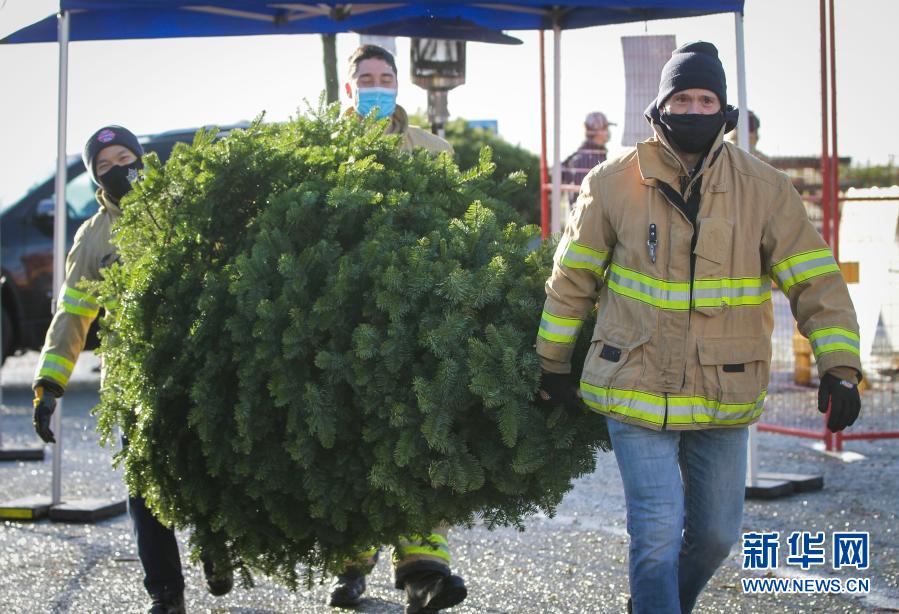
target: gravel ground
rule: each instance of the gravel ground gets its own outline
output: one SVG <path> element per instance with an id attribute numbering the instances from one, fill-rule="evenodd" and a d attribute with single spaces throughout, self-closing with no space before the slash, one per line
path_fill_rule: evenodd
<path id="1" fill-rule="evenodd" d="M 899 612 L 899 455 L 896 440 L 847 443 L 847 448 L 865 457 L 850 463 L 815 452 L 803 440 L 763 433 L 759 435 L 762 470 L 825 474 L 825 490 L 765 502 L 747 501 L 744 531 L 781 531 L 781 567 L 772 573 L 777 577 L 867 577 L 872 581 L 868 595 L 743 595 L 740 578 L 760 577 L 762 573 L 742 571 L 739 545 L 712 580 L 700 599 L 696 612 Z M 595 473 L 578 480 L 553 519 L 538 516 L 527 522 L 527 531 L 455 528 L 450 534 L 455 571 L 465 577 L 470 597 L 452 612 L 491 612 L 564 613 L 623 612 L 627 596 L 627 543 L 622 485 L 613 454 L 600 454 Z M 0 528 L 0 614 L 47 612 L 139 612 L 146 605 L 142 575 L 126 515 L 90 525 L 4 522 Z M 63 463 L 63 497 L 124 498 L 125 492 L 120 473 L 111 469 L 110 458 L 117 448 L 100 448 L 89 409 L 97 402 L 96 358 L 87 353 L 79 363 L 64 405 L 65 456 Z M 190 611 L 225 613 L 325 612 L 338 611 L 323 605 L 328 590 L 322 585 L 291 592 L 259 576 L 253 589 L 238 587 L 225 597 L 215 598 L 205 593 L 200 567 L 186 563 L 186 595 Z M 829 565 L 806 572 L 784 565 L 786 534 L 799 530 L 831 532 L 835 530 L 870 531 L 872 565 L 864 572 L 831 571 Z M 30 379 L 36 354 L 12 358 L 2 369 L 4 402 L 0 423 L 5 448 L 37 445 L 30 424 Z M 51 447 L 44 462 L 0 462 L 0 501 L 50 491 Z M 382 560 L 370 578 L 367 598 L 357 611 L 373 613 L 402 613 L 404 595 L 393 588 L 389 565 Z"/>

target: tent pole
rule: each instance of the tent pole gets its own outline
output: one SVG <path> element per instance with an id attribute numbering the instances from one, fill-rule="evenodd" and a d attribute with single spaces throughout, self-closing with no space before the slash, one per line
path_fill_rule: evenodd
<path id="1" fill-rule="evenodd" d="M 822 180 L 821 206 L 823 219 L 822 234 L 825 240 L 830 244 L 830 196 L 829 164 L 828 95 L 827 49 L 826 40 L 826 15 L 825 0 L 820 0 L 819 12 L 820 16 L 820 38 L 821 92 L 822 146 L 820 163 Z"/>
<path id="2" fill-rule="evenodd" d="M 835 21 L 834 0 L 829 0 L 830 89 L 831 98 L 830 103 L 831 117 L 830 121 L 831 135 L 831 190 L 832 214 L 831 221 L 832 225 L 831 232 L 832 241 L 831 245 L 835 259 L 839 260 L 839 232 L 840 212 L 839 163 L 837 139 L 837 93 L 835 39 Z M 842 435 L 838 432 L 837 436 L 838 442 Z M 838 445 L 837 451 L 841 451 Z"/>
<path id="3" fill-rule="evenodd" d="M 67 109 L 68 48 L 69 38 L 69 11 L 62 10 L 58 16 L 59 64 L 57 167 L 55 182 L 55 195 L 54 228 L 53 293 L 51 311 L 55 312 L 64 278 L 64 267 L 66 243 L 66 201 L 67 167 L 66 155 Z M 60 398 L 52 418 L 52 429 L 56 438 L 53 455 L 52 470 L 52 492 L 51 505 L 58 505 L 61 501 L 61 472 L 62 440 L 61 417 L 63 409 Z"/>
<path id="4" fill-rule="evenodd" d="M 737 63 L 739 117 L 737 128 L 738 143 L 741 148 L 750 152 L 748 104 L 747 102 L 746 79 L 745 48 L 743 13 L 738 11 L 734 13 L 735 19 L 735 24 Z"/>
<path id="5" fill-rule="evenodd" d="M 544 30 L 540 29 L 539 34 L 539 51 L 540 55 L 539 62 L 540 103 L 541 123 L 541 146 L 540 169 L 540 204 L 541 236 L 544 240 L 549 236 L 550 213 L 547 190 L 549 182 L 547 165 L 546 112 L 545 54 Z"/>
<path id="6" fill-rule="evenodd" d="M 561 95 L 561 27 L 557 20 L 553 26 L 554 56 L 554 123 L 553 127 L 554 133 L 553 151 L 554 161 L 552 176 L 552 199 L 551 230 L 553 234 L 561 233 L 561 211 L 560 207 L 561 195 L 561 151 L 560 147 L 561 117 L 560 103 Z"/>
<path id="7" fill-rule="evenodd" d="M 822 234 L 825 240 L 832 248 L 831 225 L 831 197 L 830 156 L 828 138 L 828 82 L 826 8 L 825 0 L 820 0 L 819 8 L 820 18 L 821 103 L 822 123 L 822 149 L 820 162 L 821 166 L 822 184 L 821 205 L 823 218 L 822 223 Z M 830 408 L 823 418 L 823 425 L 825 450 L 829 452 L 834 451 L 834 435 L 827 427 L 830 410 Z"/>

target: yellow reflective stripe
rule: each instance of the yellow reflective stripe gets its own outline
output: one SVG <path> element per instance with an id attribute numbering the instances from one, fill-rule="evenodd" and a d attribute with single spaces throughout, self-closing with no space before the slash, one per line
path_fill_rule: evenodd
<path id="1" fill-rule="evenodd" d="M 688 310 L 691 306 L 690 298 L 691 290 L 689 282 L 662 280 L 625 268 L 614 263 L 610 266 L 607 282 L 609 289 L 618 294 L 662 309 L 673 310 Z M 760 305 L 770 300 L 770 278 L 766 276 L 752 278 L 727 278 L 694 280 L 692 302 L 692 307 L 743 306 Z"/>
<path id="2" fill-rule="evenodd" d="M 664 421 L 665 411 L 665 400 L 664 396 L 633 390 L 627 390 L 595 386 L 584 381 L 580 381 L 580 387 L 583 401 L 591 408 L 610 413 L 616 413 L 635 418 L 653 424 L 661 425 Z"/>
<path id="3" fill-rule="evenodd" d="M 555 315 L 543 310 L 541 320 L 537 336 L 555 343 L 572 344 L 576 342 L 583 320 Z"/>
<path id="4" fill-rule="evenodd" d="M 402 547 L 405 544 L 420 544 L 423 542 L 427 542 L 436 543 L 441 545 L 448 546 L 448 542 L 445 536 L 438 533 L 432 533 L 425 536 L 416 534 L 414 535 L 404 536 L 400 538 L 400 543 Z"/>
<path id="5" fill-rule="evenodd" d="M 805 252 L 791 256 L 775 264 L 771 270 L 783 292 L 788 293 L 791 288 L 797 284 L 815 277 L 831 273 L 839 273 L 840 270 L 829 247 Z"/>
<path id="6" fill-rule="evenodd" d="M 860 357 L 860 340 L 858 334 L 850 330 L 839 327 L 828 327 L 813 331 L 808 338 L 812 346 L 816 359 L 821 355 L 832 352 L 839 351 L 846 351 Z"/>
<path id="7" fill-rule="evenodd" d="M 47 353 L 43 353 L 39 359 L 38 378 L 45 377 L 50 379 L 60 384 L 65 387 L 74 368 L 74 363 L 62 356 Z"/>
<path id="8" fill-rule="evenodd" d="M 571 242 L 562 259 L 561 264 L 570 268 L 577 269 L 586 269 L 594 272 L 597 276 L 602 277 L 608 263 L 609 255 L 609 251 L 597 250 L 575 242 Z"/>
<path id="9" fill-rule="evenodd" d="M 65 312 L 81 316 L 90 317 L 95 317 L 99 312 L 99 307 L 97 301 L 91 296 L 85 293 L 70 287 L 63 285 L 59 298 L 58 305 Z"/>
<path id="10" fill-rule="evenodd" d="M 96 307 L 98 304 L 95 298 L 88 294 L 73 288 L 64 285 L 64 294 L 71 297 L 75 300 L 90 304 Z"/>
<path id="11" fill-rule="evenodd" d="M 583 400 L 588 406 L 606 413 L 616 413 L 652 424 L 661 425 L 666 422 L 675 425 L 682 425 L 699 423 L 706 424 L 734 425 L 753 421 L 763 412 L 766 390 L 762 390 L 755 401 L 744 403 L 724 403 L 699 396 L 658 395 L 635 390 L 628 390 L 595 386 L 581 380 L 580 385 Z"/>
<path id="12" fill-rule="evenodd" d="M 447 539 L 442 535 L 435 533 L 424 536 L 415 535 L 400 538 L 400 552 L 395 553 L 394 560 L 400 560 L 411 555 L 430 556 L 437 557 L 449 563 L 451 558 Z"/>
<path id="13" fill-rule="evenodd" d="M 99 311 L 98 309 L 90 309 L 70 304 L 65 302 L 61 302 L 60 306 L 63 312 L 86 317 L 93 317 L 97 315 Z"/>
<path id="14" fill-rule="evenodd" d="M 413 555 L 421 555 L 437 557 L 446 561 L 447 562 L 451 562 L 451 556 L 447 551 L 440 549 L 435 549 L 427 547 L 413 546 L 404 547 L 400 558 L 404 558 Z"/>
<path id="15" fill-rule="evenodd" d="M 48 378 L 60 384 L 64 387 L 67 386 L 68 380 L 69 378 L 60 373 L 51 367 L 42 367 L 38 372 L 38 378 Z"/>
<path id="16" fill-rule="evenodd" d="M 616 264 L 611 263 L 607 283 L 610 290 L 616 293 L 663 309 L 680 310 L 689 310 L 690 282 L 675 282 L 659 279 L 628 269 Z"/>
<path id="17" fill-rule="evenodd" d="M 375 556 L 378 551 L 378 548 L 372 548 L 365 551 L 360 552 L 356 555 L 358 559 L 369 559 Z"/>
<path id="18" fill-rule="evenodd" d="M 62 356 L 47 353 L 42 356 L 44 361 L 60 365 L 66 368 L 69 373 L 74 369 L 74 363 Z"/>
<path id="19" fill-rule="evenodd" d="M 757 278 L 737 278 L 703 279 L 694 281 L 693 302 L 693 307 L 739 306 L 754 305 L 760 305 L 770 300 L 771 292 L 771 281 L 769 277 L 764 276 Z"/>

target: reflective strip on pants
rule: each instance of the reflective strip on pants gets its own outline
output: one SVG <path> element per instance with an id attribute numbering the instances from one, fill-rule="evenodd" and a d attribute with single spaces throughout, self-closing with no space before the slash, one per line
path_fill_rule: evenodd
<path id="1" fill-rule="evenodd" d="M 400 539 L 399 548 L 394 554 L 394 563 L 398 565 L 408 558 L 414 557 L 418 559 L 425 558 L 433 558 L 438 559 L 443 563 L 447 565 L 451 564 L 451 558 L 449 550 L 448 542 L 445 536 L 438 533 L 432 533 L 426 536 L 405 536 Z"/>

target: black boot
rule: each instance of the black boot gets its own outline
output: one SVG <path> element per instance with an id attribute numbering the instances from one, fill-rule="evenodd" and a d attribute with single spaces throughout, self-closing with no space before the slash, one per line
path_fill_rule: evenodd
<path id="1" fill-rule="evenodd" d="M 183 592 L 164 592 L 156 595 L 151 595 L 152 601 L 147 611 L 147 614 L 186 614 Z"/>
<path id="2" fill-rule="evenodd" d="M 359 568 L 350 568 L 335 578 L 330 588 L 330 594 L 328 604 L 335 607 L 355 607 L 361 603 L 362 596 L 366 589 L 366 582 L 365 575 Z"/>
<path id="3" fill-rule="evenodd" d="M 462 578 L 455 575 L 431 571 L 408 577 L 404 583 L 407 599 L 405 614 L 431 614 L 443 609 L 452 607 L 462 602 L 467 597 L 467 589 Z"/>
<path id="4" fill-rule="evenodd" d="M 234 578 L 233 571 L 230 567 L 221 569 L 216 566 L 211 559 L 201 555 L 202 564 L 208 592 L 214 596 L 222 596 L 232 591 Z"/>

